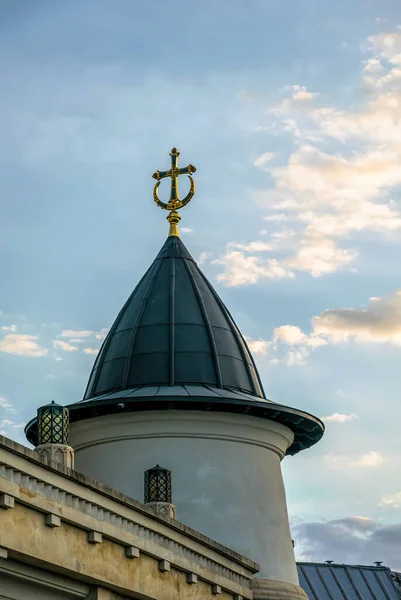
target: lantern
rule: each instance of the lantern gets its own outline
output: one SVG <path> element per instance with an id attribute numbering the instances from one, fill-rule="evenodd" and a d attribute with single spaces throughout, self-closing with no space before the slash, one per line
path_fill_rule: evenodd
<path id="1" fill-rule="evenodd" d="M 69 441 L 69 409 L 53 402 L 43 406 L 38 409 L 37 414 L 38 440 L 38 445 L 49 444 L 61 444 L 68 445 Z"/>
<path id="2" fill-rule="evenodd" d="M 153 468 L 145 471 L 145 503 L 171 503 L 172 499 L 171 474 L 171 471 L 170 471 L 157 465 Z"/>

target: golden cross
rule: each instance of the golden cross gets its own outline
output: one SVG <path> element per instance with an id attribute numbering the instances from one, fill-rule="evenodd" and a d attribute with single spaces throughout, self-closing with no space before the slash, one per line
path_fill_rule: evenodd
<path id="1" fill-rule="evenodd" d="M 186 205 L 193 198 L 195 191 L 195 184 L 191 176 L 197 169 L 191 164 L 183 168 L 178 168 L 178 160 L 179 152 L 175 147 L 170 151 L 171 161 L 171 168 L 167 171 L 156 171 L 152 176 L 157 182 L 154 189 L 153 196 L 156 203 L 160 208 L 171 211 L 167 218 L 170 223 L 170 235 L 178 235 L 178 230 L 177 225 L 180 219 L 179 215 L 176 211 Z M 162 178 L 171 177 L 171 189 L 169 202 L 165 203 L 158 197 L 158 189 Z M 180 200 L 178 196 L 178 177 L 183 174 L 189 175 L 190 183 L 190 190 L 183 200 Z"/>

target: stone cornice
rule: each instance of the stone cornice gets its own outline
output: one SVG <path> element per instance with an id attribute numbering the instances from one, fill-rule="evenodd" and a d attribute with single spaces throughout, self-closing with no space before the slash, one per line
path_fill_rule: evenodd
<path id="1" fill-rule="evenodd" d="M 257 573 L 260 568 L 258 564 L 229 548 L 207 537 L 184 524 L 178 521 L 157 515 L 154 511 L 142 503 L 123 494 L 106 485 L 76 471 L 73 471 L 55 463 L 51 463 L 45 464 L 34 451 L 10 439 L 0 435 L 0 463 L 2 462 L 1 457 L 2 450 L 21 457 L 32 463 L 39 464 L 41 469 L 48 471 L 61 478 L 65 478 L 99 494 L 133 509 L 139 513 L 150 517 L 152 521 L 157 521 L 163 524 L 167 527 L 182 533 L 187 537 L 215 551 L 233 561 L 252 573 Z"/>
<path id="2" fill-rule="evenodd" d="M 20 506 L 42 514 L 43 524 L 56 532 L 62 526 L 76 528 L 87 535 L 88 545 L 106 542 L 122 547 L 122 560 L 145 556 L 153 559 L 185 574 L 194 574 L 201 581 L 206 582 L 211 586 L 218 586 L 235 596 L 251 599 L 250 581 L 257 565 L 181 524 L 169 519 L 158 516 L 154 511 L 135 501 L 77 473 L 61 467 L 43 464 L 33 452 L 4 438 L 0 438 L 0 494 L 4 494 L 3 501 L 6 506 L 9 498 L 13 499 L 16 508 Z M 11 505 L 9 510 L 5 507 L 5 513 L 13 513 Z M 4 543 L 4 547 L 12 549 Z"/>

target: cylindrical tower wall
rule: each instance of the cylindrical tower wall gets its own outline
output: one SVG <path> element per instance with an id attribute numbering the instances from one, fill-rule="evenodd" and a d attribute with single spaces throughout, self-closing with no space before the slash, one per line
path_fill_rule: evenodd
<path id="1" fill-rule="evenodd" d="M 140 501 L 144 500 L 143 484 L 145 471 L 157 463 L 172 471 L 172 501 L 176 507 L 178 520 L 262 565 L 258 576 L 298 584 L 298 580 L 289 527 L 284 486 L 281 473 L 280 462 L 293 439 L 293 433 L 286 427 L 275 422 L 254 417 L 225 413 L 212 413 L 196 411 L 148 411 L 98 417 L 71 424 L 71 444 L 74 448 L 76 469 Z"/>

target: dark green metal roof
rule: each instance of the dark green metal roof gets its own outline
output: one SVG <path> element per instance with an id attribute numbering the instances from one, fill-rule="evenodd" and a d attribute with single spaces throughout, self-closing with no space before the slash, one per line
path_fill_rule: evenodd
<path id="1" fill-rule="evenodd" d="M 258 373 L 249 349 L 229 312 L 178 236 L 171 236 L 167 240 L 151 266 L 140 281 L 120 312 L 101 348 L 95 362 L 83 400 L 69 405 L 71 422 L 103 415 L 132 411 L 159 410 L 201 410 L 237 413 L 274 420 L 290 428 L 295 434 L 294 441 L 286 453 L 292 455 L 315 444 L 323 436 L 324 426 L 319 419 L 305 412 L 272 402 L 266 399 Z M 37 422 L 35 417 L 25 427 L 26 436 L 32 444 L 37 445 Z"/>
<path id="2" fill-rule="evenodd" d="M 103 344 L 93 368 L 84 399 L 92 398 L 112 391 L 126 390 L 139 385 L 165 385 L 174 386 L 178 384 L 208 385 L 223 389 L 236 390 L 264 398 L 263 390 L 254 362 L 245 342 L 227 309 L 211 285 L 199 269 L 180 238 L 171 235 L 167 240 L 153 263 L 123 307 Z"/>

